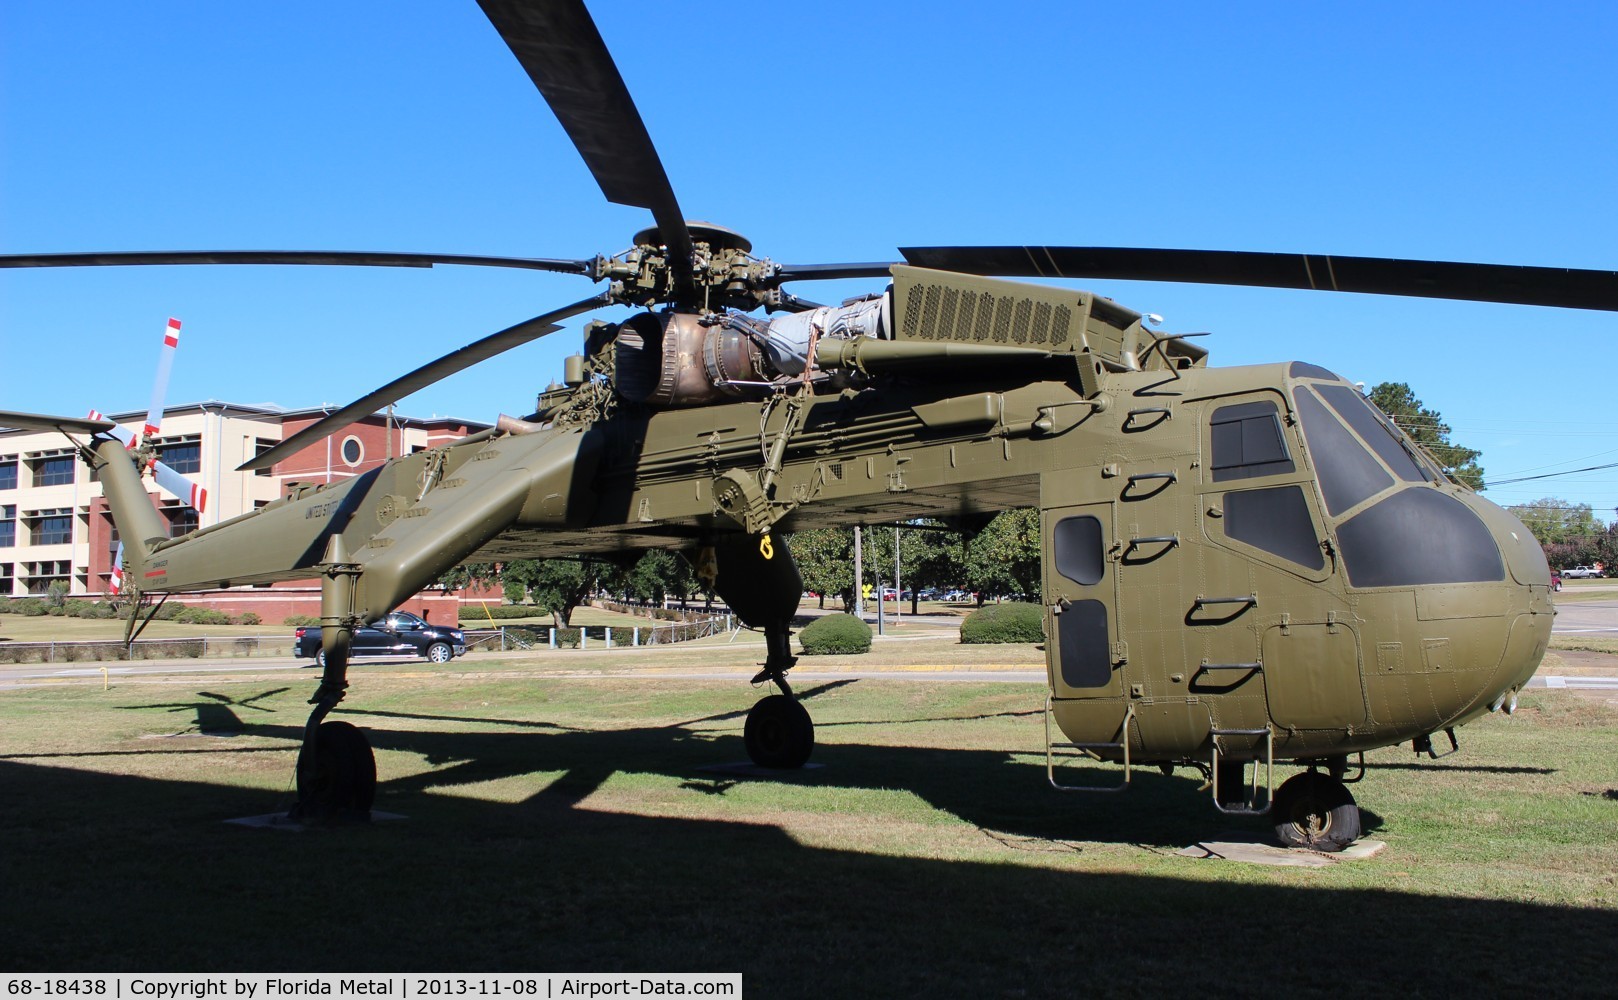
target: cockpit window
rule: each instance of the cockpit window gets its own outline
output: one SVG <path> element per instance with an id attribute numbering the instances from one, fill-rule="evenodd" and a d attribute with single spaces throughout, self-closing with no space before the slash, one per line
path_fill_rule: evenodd
<path id="1" fill-rule="evenodd" d="M 1224 500 L 1225 531 L 1228 537 L 1242 541 L 1312 570 L 1324 568 L 1324 555 L 1301 487 L 1293 485 L 1266 489 L 1232 491 L 1226 494 Z"/>
<path id="2" fill-rule="evenodd" d="M 1331 406 L 1366 443 L 1370 445 L 1387 466 L 1402 480 L 1408 482 L 1427 481 L 1420 467 L 1403 446 L 1397 434 L 1359 393 L 1345 385 L 1317 385 L 1317 390 Z"/>
<path id="3" fill-rule="evenodd" d="M 1296 400 L 1306 439 L 1319 479 L 1327 511 L 1336 516 L 1393 484 L 1393 479 L 1354 436 L 1335 418 L 1321 401 L 1310 390 L 1300 387 L 1296 391 Z"/>
<path id="4" fill-rule="evenodd" d="M 1267 400 L 1220 407 L 1211 415 L 1212 477 L 1215 482 L 1295 472 L 1295 466 L 1287 451 L 1276 403 Z"/>

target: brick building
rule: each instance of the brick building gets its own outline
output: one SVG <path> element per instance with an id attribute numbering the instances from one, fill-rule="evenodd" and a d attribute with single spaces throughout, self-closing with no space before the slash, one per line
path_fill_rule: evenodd
<path id="1" fill-rule="evenodd" d="M 392 457 L 446 444 L 489 425 L 448 418 L 419 418 L 375 413 L 265 470 L 238 473 L 237 466 L 326 415 L 326 409 L 287 410 L 274 406 L 210 401 L 165 409 L 157 447 L 161 461 L 207 491 L 201 512 L 152 483 L 147 493 L 175 537 L 237 516 L 279 499 L 290 485 L 332 482 L 366 472 Z M 48 593 L 53 583 L 65 584 L 72 598 L 105 598 L 118 540 L 100 485 L 61 434 L 0 428 L 0 599 Z M 318 614 L 318 580 L 187 594 L 180 600 L 236 613 L 252 611 L 269 624 L 293 614 Z M 425 591 L 403 606 L 442 622 L 453 622 L 460 601 L 456 596 Z M 136 432 L 144 425 L 144 411 L 106 416 Z"/>

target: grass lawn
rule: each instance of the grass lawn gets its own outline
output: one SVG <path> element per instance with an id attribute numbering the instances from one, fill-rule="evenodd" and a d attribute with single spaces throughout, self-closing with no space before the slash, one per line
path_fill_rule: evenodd
<path id="1" fill-rule="evenodd" d="M 294 834 L 230 827 L 221 820 L 285 809 L 308 685 L 282 675 L 183 677 L 12 690 L 0 694 L 0 968 L 15 970 L 741 971 L 753 997 L 1154 995 L 1170 989 L 1204 994 L 1333 993 L 1377 983 L 1412 996 L 1540 991 L 1552 975 L 1559 993 L 1610 991 L 1609 945 L 1618 931 L 1618 710 L 1568 692 L 1530 693 L 1515 717 L 1491 716 L 1460 731 L 1463 753 L 1432 762 L 1397 747 L 1375 753 L 1357 793 L 1370 835 L 1391 844 L 1378 858 L 1319 869 L 1268 868 L 1176 857 L 1177 848 L 1232 830 L 1255 832 L 1263 822 L 1218 816 L 1189 773 L 1141 773 L 1124 795 L 1062 795 L 1044 784 L 1039 685 L 848 679 L 797 684 L 817 723 L 817 768 L 769 781 L 709 773 L 704 766 L 745 760 L 740 728 L 754 694 L 739 683 L 640 676 L 569 679 L 517 672 L 471 677 L 472 658 L 448 672 L 359 670 L 339 716 L 369 730 L 381 777 L 377 806 L 408 820 Z M 735 650 L 697 657 L 712 663 L 758 655 Z M 935 656 L 930 644 L 891 642 Z"/>

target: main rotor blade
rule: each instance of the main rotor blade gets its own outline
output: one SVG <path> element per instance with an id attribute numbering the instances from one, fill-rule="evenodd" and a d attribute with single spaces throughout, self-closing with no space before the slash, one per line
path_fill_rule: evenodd
<path id="1" fill-rule="evenodd" d="M 103 252 L 0 255 L 0 267 L 43 267 L 220 264 L 384 266 L 428 268 L 440 264 L 518 268 L 587 275 L 591 274 L 591 261 L 578 260 L 442 254 L 380 252 L 272 251 L 163 251 L 159 252 Z"/>
<path id="2" fill-rule="evenodd" d="M 1141 248 L 1004 246 L 900 248 L 907 261 L 916 266 L 986 275 L 1125 279 L 1326 290 L 1618 311 L 1618 272 L 1493 264 L 1300 254 Z"/>
<path id="3" fill-rule="evenodd" d="M 692 240 L 661 160 L 623 79 L 582 0 L 478 0 L 481 7 L 557 117 L 609 201 L 651 210 L 670 255 L 677 285 L 683 288 L 692 284 Z"/>
<path id="4" fill-rule="evenodd" d="M 172 317 L 167 320 L 160 352 L 160 358 L 143 433 L 146 438 L 155 437 L 159 432 L 164 409 L 164 400 L 171 375 L 174 356 L 177 350 L 181 321 Z"/>
<path id="5" fill-rule="evenodd" d="M 238 472 L 268 468 L 376 410 L 472 365 L 561 329 L 556 322 L 612 303 L 610 293 L 603 292 L 573 304 L 533 318 L 479 340 L 426 364 L 333 412 L 236 468 Z"/>
<path id="6" fill-rule="evenodd" d="M 118 425 L 104 419 L 81 419 L 15 411 L 0 411 L 0 428 L 42 431 L 56 430 L 65 434 L 74 433 L 96 434 L 109 432 Z"/>
<path id="7" fill-rule="evenodd" d="M 849 278 L 890 277 L 894 262 L 864 262 L 859 263 L 804 264 L 798 265 L 779 265 L 775 275 L 776 283 L 799 280 L 831 280 Z"/>

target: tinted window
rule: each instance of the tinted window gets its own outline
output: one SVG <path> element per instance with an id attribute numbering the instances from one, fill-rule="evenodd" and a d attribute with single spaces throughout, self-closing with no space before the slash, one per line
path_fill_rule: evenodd
<path id="1" fill-rule="evenodd" d="M 176 472 L 192 474 L 201 472 L 200 442 L 192 441 L 158 446 L 159 459 Z"/>
<path id="2" fill-rule="evenodd" d="M 1324 557 L 1301 486 L 1288 486 L 1276 488 L 1242 491 L 1225 494 L 1224 517 L 1226 535 L 1310 569 L 1318 570 L 1324 567 Z"/>
<path id="3" fill-rule="evenodd" d="M 1102 580 L 1105 567 L 1101 521 L 1093 515 L 1063 518 L 1054 528 L 1053 535 L 1057 570 L 1061 575 L 1082 585 L 1093 586 Z"/>
<path id="4" fill-rule="evenodd" d="M 1435 490 L 1417 487 L 1392 495 L 1341 525 L 1338 532 L 1343 562 L 1353 587 L 1371 587 L 1495 581 L 1505 578 L 1500 552 L 1484 523 L 1464 504 Z"/>
<path id="5" fill-rule="evenodd" d="M 1211 418 L 1212 467 L 1214 481 L 1221 481 L 1294 472 L 1296 468 L 1287 453 L 1276 404 L 1270 400 L 1222 407 L 1214 411 Z"/>
<path id="6" fill-rule="evenodd" d="M 1367 442 L 1389 468 L 1401 479 L 1408 482 L 1427 481 L 1420 468 L 1402 445 L 1396 433 L 1359 393 L 1344 385 L 1322 385 L 1316 389 L 1359 436 Z"/>
<path id="7" fill-rule="evenodd" d="M 1107 614 L 1104 603 L 1095 600 L 1075 601 L 1056 618 L 1060 647 L 1060 666 L 1063 683 L 1070 688 L 1087 688 L 1104 686 L 1110 682 L 1112 671 Z"/>
<path id="8" fill-rule="evenodd" d="M 0 462 L 0 489 L 8 490 L 17 488 L 18 482 L 18 465 L 15 459 Z"/>
<path id="9" fill-rule="evenodd" d="M 1339 376 L 1319 366 L 1302 362 L 1293 362 L 1289 369 L 1289 374 L 1295 378 L 1304 377 L 1325 379 L 1339 381 Z"/>
<path id="10" fill-rule="evenodd" d="M 1394 480 L 1311 392 L 1300 388 L 1296 394 L 1299 413 L 1302 420 L 1305 436 L 1319 479 L 1328 512 L 1334 515 L 1342 512 L 1391 485 Z"/>

